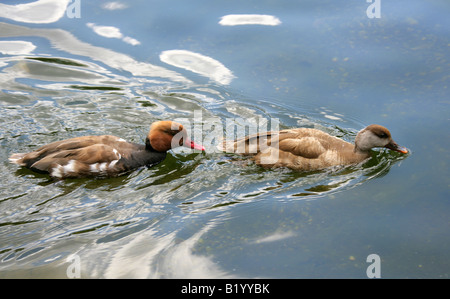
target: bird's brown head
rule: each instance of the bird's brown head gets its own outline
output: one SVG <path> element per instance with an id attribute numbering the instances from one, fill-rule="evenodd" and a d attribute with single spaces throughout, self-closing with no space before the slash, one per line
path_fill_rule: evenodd
<path id="1" fill-rule="evenodd" d="M 182 146 L 194 149 L 205 151 L 204 147 L 200 145 L 195 143 L 188 138 L 187 132 L 183 125 L 179 123 L 171 121 L 157 121 L 151 125 L 149 134 L 148 134 L 146 142 L 150 144 L 153 149 L 159 152 L 165 152 L 173 148 L 177 147 Z"/>
<path id="2" fill-rule="evenodd" d="M 398 145 L 392 138 L 391 134 L 388 129 L 382 126 L 373 124 L 360 131 L 356 137 L 355 142 L 355 149 L 363 151 L 367 151 L 375 147 L 384 147 L 405 154 L 409 151 L 404 147 Z"/>

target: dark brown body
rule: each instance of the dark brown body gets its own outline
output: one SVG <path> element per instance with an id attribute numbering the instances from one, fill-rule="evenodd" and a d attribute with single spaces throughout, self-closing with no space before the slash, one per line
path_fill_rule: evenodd
<path id="1" fill-rule="evenodd" d="M 194 143 L 187 138 L 187 134 L 182 125 L 169 121 L 161 121 L 153 124 L 147 137 L 144 145 L 127 142 L 121 138 L 112 135 L 90 136 L 78 137 L 51 143 L 43 146 L 29 153 L 19 153 L 11 155 L 10 161 L 40 173 L 49 173 L 52 177 L 61 178 L 70 178 L 92 176 L 115 176 L 142 166 L 152 166 L 164 160 L 167 151 L 173 147 L 182 146 L 203 150 L 203 147 Z"/>

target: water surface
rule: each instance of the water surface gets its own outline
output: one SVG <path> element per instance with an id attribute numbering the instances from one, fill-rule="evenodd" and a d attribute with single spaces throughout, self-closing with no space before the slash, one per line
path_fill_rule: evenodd
<path id="1" fill-rule="evenodd" d="M 10 1 L 0 7 L 0 151 L 2 180 L 0 186 L 0 278 L 66 278 L 75 254 L 79 259 L 82 278 L 366 278 L 367 256 L 374 253 L 381 257 L 381 278 L 449 278 L 449 132 L 449 5 L 444 1 L 381 1 L 381 18 L 367 18 L 367 1 L 295 1 L 229 1 L 221 3 L 198 1 L 138 1 L 116 2 L 80 1 L 79 9 L 70 1 L 55 1 L 45 15 L 37 6 L 17 6 L 21 1 Z M 209 147 L 206 153 L 179 150 L 171 151 L 164 163 L 114 178 L 55 181 L 7 162 L 11 153 L 29 151 L 49 142 L 83 135 L 113 134 L 132 142 L 142 142 L 152 121 L 170 119 L 186 122 L 195 140 Z M 287 169 L 265 170 L 240 157 L 216 152 L 213 145 L 232 130 L 245 134 L 245 121 L 252 120 L 282 128 L 313 127 L 352 142 L 360 129 L 374 122 L 388 127 L 397 142 L 411 150 L 407 156 L 385 150 L 375 150 L 371 159 L 359 165 L 298 174 Z"/>

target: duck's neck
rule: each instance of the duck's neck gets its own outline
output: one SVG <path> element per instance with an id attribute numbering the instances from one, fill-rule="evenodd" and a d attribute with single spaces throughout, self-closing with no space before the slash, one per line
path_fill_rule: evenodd
<path id="1" fill-rule="evenodd" d="M 357 144 L 355 144 L 353 151 L 356 155 L 359 155 L 367 157 L 370 156 L 370 149 L 368 150 L 364 150 L 357 146 Z"/>
<path id="2" fill-rule="evenodd" d="M 374 137 L 372 133 L 366 129 L 362 129 L 357 135 L 355 139 L 355 147 L 354 151 L 359 153 L 368 154 L 375 143 Z"/>
<path id="3" fill-rule="evenodd" d="M 143 166 L 151 166 L 157 164 L 163 160 L 166 156 L 166 152 L 159 152 L 153 149 L 147 139 L 144 147 L 141 143 L 141 145 L 136 145 L 135 150 L 131 152 L 127 158 L 122 161 L 123 167 L 127 170 L 131 170 Z"/>
<path id="4" fill-rule="evenodd" d="M 147 137 L 145 141 L 145 150 L 153 152 L 158 152 L 151 146 L 150 139 Z"/>

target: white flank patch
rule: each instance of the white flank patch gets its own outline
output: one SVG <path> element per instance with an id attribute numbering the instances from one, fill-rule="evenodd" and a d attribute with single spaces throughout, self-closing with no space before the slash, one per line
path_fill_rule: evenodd
<path id="1" fill-rule="evenodd" d="M 107 162 L 103 162 L 105 163 L 101 163 L 99 166 L 99 171 L 104 172 L 107 168 Z"/>
<path id="2" fill-rule="evenodd" d="M 60 165 L 58 165 L 52 169 L 51 176 L 57 177 L 61 178 L 62 176 L 62 171 L 61 173 L 62 166 Z"/>
<path id="3" fill-rule="evenodd" d="M 93 172 L 99 172 L 98 165 L 100 164 L 96 163 L 93 163 L 95 164 L 91 164 L 90 167 L 90 171 Z"/>
<path id="4" fill-rule="evenodd" d="M 110 169 L 112 169 L 119 160 L 115 160 L 111 161 L 111 162 L 108 167 Z"/>
<path id="5" fill-rule="evenodd" d="M 125 142 L 127 141 L 122 138 L 118 138 L 117 141 L 120 142 Z"/>
<path id="6" fill-rule="evenodd" d="M 117 160 L 121 159 L 121 154 L 115 149 L 113 149 L 113 151 L 117 158 Z"/>
<path id="7" fill-rule="evenodd" d="M 70 172 L 75 172 L 75 167 L 76 161 L 74 160 L 70 160 L 68 164 L 62 167 L 63 169 L 64 174 L 68 174 Z"/>

